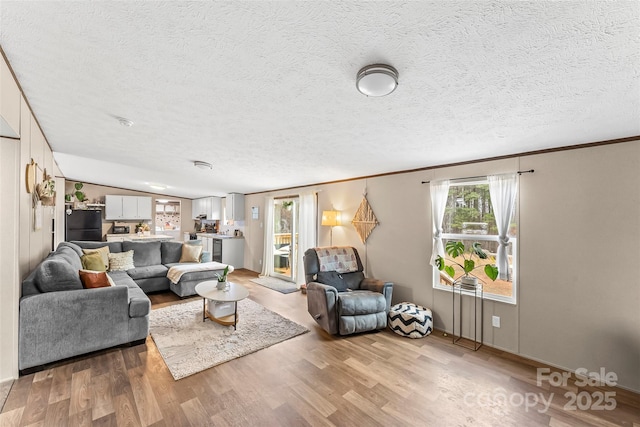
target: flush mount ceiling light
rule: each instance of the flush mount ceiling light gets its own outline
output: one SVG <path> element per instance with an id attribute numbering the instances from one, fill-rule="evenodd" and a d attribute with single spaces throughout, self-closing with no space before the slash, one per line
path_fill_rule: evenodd
<path id="1" fill-rule="evenodd" d="M 212 169 L 212 164 L 202 161 L 194 161 L 194 166 L 195 166 L 201 169 Z"/>
<path id="2" fill-rule="evenodd" d="M 383 64 L 374 64 L 363 67 L 357 74 L 356 86 L 359 92 L 367 96 L 376 97 L 384 96 L 393 92 L 396 88 L 398 84 L 398 79 L 399 75 L 397 70 L 391 66 Z"/>
<path id="3" fill-rule="evenodd" d="M 133 126 L 133 121 L 127 119 L 122 117 L 117 117 L 117 118 L 119 122 L 122 126 L 129 127 Z"/>

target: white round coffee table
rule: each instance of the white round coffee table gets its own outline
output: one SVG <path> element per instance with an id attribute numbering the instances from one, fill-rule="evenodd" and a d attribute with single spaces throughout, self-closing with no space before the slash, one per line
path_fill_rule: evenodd
<path id="1" fill-rule="evenodd" d="M 203 323 L 207 318 L 225 326 L 232 325 L 236 328 L 238 318 L 237 307 L 237 302 L 249 296 L 249 291 L 241 285 L 231 282 L 227 282 L 227 289 L 223 290 L 217 289 L 218 281 L 205 281 L 196 285 L 195 292 L 203 298 Z M 230 313 L 230 308 L 229 303 L 233 303 L 233 313 Z M 207 308 L 207 300 L 209 301 Z"/>

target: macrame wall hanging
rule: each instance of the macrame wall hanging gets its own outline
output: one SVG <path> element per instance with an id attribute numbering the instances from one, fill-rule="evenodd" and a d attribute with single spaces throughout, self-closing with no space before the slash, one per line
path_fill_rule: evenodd
<path id="1" fill-rule="evenodd" d="M 352 222 L 362 242 L 364 244 L 375 227 L 379 224 L 373 211 L 367 200 L 365 193 L 359 207 L 354 216 Z"/>

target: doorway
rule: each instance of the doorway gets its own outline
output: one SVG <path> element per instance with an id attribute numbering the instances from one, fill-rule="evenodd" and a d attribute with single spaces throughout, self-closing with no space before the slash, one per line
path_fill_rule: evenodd
<path id="1" fill-rule="evenodd" d="M 296 261 L 297 257 L 298 243 L 299 213 L 299 196 L 274 199 L 273 232 L 274 251 L 273 256 L 273 270 L 271 275 L 289 281 L 296 282 L 297 268 Z"/>
<path id="2" fill-rule="evenodd" d="M 155 199 L 155 233 L 158 235 L 163 235 L 170 236 L 175 240 L 182 240 L 180 235 L 181 227 L 181 200 Z"/>

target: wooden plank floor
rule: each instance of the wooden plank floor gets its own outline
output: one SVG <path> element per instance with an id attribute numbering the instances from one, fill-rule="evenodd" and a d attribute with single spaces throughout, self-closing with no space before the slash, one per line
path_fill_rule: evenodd
<path id="1" fill-rule="evenodd" d="M 0 415 L 0 426 L 361 426 L 615 426 L 640 426 L 640 396 L 620 389 L 577 388 L 572 379 L 566 386 L 551 387 L 548 382 L 536 385 L 536 368 L 544 365 L 485 347 L 475 352 L 451 344 L 450 339 L 437 331 L 426 339 L 412 340 L 384 331 L 341 338 L 330 336 L 316 326 L 306 310 L 306 296 L 299 292 L 285 295 L 249 282 L 255 273 L 239 269 L 230 278 L 250 289 L 250 298 L 278 313 L 308 327 L 311 332 L 177 381 L 172 378 L 151 337 L 143 345 L 111 349 L 51 365 L 41 372 L 21 377 L 14 384 Z M 584 392 L 590 397 L 606 391 L 615 392 L 615 410 L 570 410 L 571 401 L 563 394 Z M 153 308 L 184 302 L 171 293 L 152 295 Z M 542 399 L 552 402 L 546 410 Z M 526 407 L 527 398 L 532 406 Z"/>

